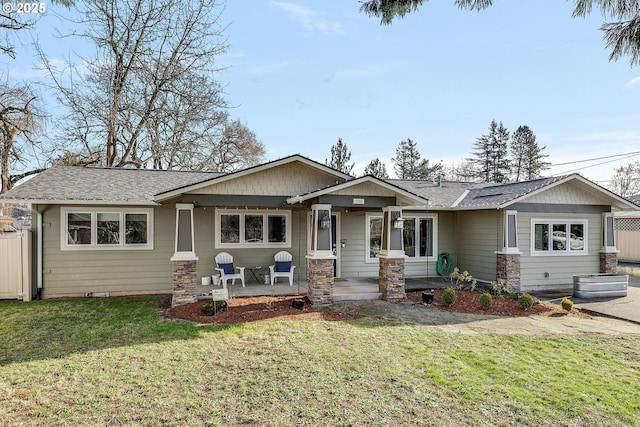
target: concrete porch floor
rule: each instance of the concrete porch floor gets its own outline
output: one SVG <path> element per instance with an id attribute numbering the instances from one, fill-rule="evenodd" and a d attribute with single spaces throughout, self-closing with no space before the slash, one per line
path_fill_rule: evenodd
<path id="1" fill-rule="evenodd" d="M 304 281 L 294 281 L 293 286 L 289 285 L 287 280 L 282 279 L 273 286 L 257 283 L 253 280 L 245 282 L 244 289 L 238 280 L 234 285 L 228 284 L 229 297 L 276 296 L 307 295 L 308 291 L 308 283 Z M 363 300 L 373 300 L 382 298 L 379 288 L 378 277 L 356 277 L 354 278 L 338 278 L 334 283 L 334 301 Z M 432 278 L 405 278 L 405 288 L 408 291 L 447 287 L 448 282 L 443 281 L 439 276 Z M 213 285 L 205 286 L 197 285 L 197 294 L 199 299 L 205 299 L 210 291 L 214 289 L 222 289 L 221 285 L 217 286 Z"/>

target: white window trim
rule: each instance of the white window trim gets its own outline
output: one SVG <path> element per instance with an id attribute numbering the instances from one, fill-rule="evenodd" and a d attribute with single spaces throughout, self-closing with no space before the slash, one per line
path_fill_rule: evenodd
<path id="1" fill-rule="evenodd" d="M 405 220 L 410 219 L 431 219 L 433 222 L 433 255 L 424 257 L 413 257 L 405 256 L 405 262 L 420 262 L 437 260 L 438 248 L 438 215 L 435 213 L 422 214 L 418 213 L 409 213 L 403 211 L 402 216 Z M 369 256 L 370 252 L 370 218 L 378 218 L 383 219 L 383 213 L 373 212 L 367 212 L 365 216 L 365 263 L 378 263 L 378 257 L 372 258 Z"/>
<path id="2" fill-rule="evenodd" d="M 530 246 L 531 256 L 544 256 L 559 257 L 568 256 L 584 256 L 588 255 L 588 233 L 589 231 L 587 219 L 575 219 L 553 218 L 531 218 L 530 235 Z M 568 247 L 564 250 L 554 250 L 550 249 L 545 251 L 535 250 L 535 224 L 548 224 L 551 230 L 553 224 L 562 224 L 567 225 L 567 229 L 570 230 L 570 224 L 582 224 L 584 227 L 583 246 L 583 250 L 572 250 Z"/>
<path id="3" fill-rule="evenodd" d="M 60 225 L 61 251 L 86 251 L 119 250 L 152 250 L 154 246 L 153 238 L 154 234 L 153 227 L 154 222 L 153 217 L 153 209 L 149 208 L 108 208 L 92 207 L 88 208 L 72 207 L 60 207 L 61 216 Z M 119 214 L 121 243 L 109 245 L 97 245 L 97 217 L 99 213 L 115 213 Z M 79 213 L 90 214 L 91 218 L 91 244 L 81 245 L 73 245 L 68 243 L 68 213 Z M 142 214 L 147 215 L 147 244 L 126 244 L 124 231 L 126 214 Z"/>
<path id="4" fill-rule="evenodd" d="M 216 209 L 215 240 L 216 247 L 221 248 L 291 248 L 291 231 L 292 227 L 291 220 L 291 210 L 275 210 L 243 209 Z M 286 223 L 286 242 L 280 243 L 272 242 L 268 242 L 268 230 L 264 230 L 262 243 L 244 243 L 245 224 L 244 219 L 245 215 L 263 215 L 263 224 L 265 227 L 268 223 L 268 216 L 284 216 Z M 226 214 L 235 214 L 240 215 L 240 232 L 239 243 L 221 243 L 221 216 Z"/>

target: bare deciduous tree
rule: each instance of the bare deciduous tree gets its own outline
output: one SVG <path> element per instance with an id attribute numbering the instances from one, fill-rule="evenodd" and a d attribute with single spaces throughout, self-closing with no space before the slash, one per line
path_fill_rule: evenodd
<path id="1" fill-rule="evenodd" d="M 42 124 L 45 118 L 41 111 L 37 101 L 38 99 L 28 86 L 12 86 L 3 83 L 0 87 L 0 179 L 1 183 L 0 194 L 10 190 L 17 181 L 29 175 L 39 172 L 43 169 L 35 169 L 27 172 L 16 174 L 11 173 L 19 164 L 26 165 L 27 161 L 27 154 L 30 148 L 34 148 L 38 143 L 35 137 L 42 128 Z"/>
<path id="2" fill-rule="evenodd" d="M 199 168 L 212 166 L 212 153 L 217 145 L 224 144 L 224 133 L 229 124 L 221 86 L 214 78 L 221 68 L 215 64 L 217 57 L 228 49 L 220 21 L 221 4 L 217 1 L 195 0 L 88 0 L 77 4 L 79 20 L 74 22 L 80 27 L 74 35 L 90 41 L 96 46 L 96 57 L 90 60 L 85 59 L 80 67 L 70 66 L 68 77 L 54 69 L 43 56 L 43 62 L 50 72 L 59 91 L 59 101 L 71 111 L 60 127 L 64 148 L 82 161 L 98 157 L 101 164 L 110 167 Z M 254 158 L 255 152 L 235 154 L 247 162 Z"/>
<path id="3" fill-rule="evenodd" d="M 211 164 L 211 168 L 221 172 L 230 172 L 251 166 L 260 162 L 264 156 L 265 152 L 265 147 L 257 138 L 255 133 L 237 119 L 226 124 L 220 142 L 212 146 L 211 153 L 211 157 L 208 163 Z"/>
<path id="4" fill-rule="evenodd" d="M 612 191 L 624 197 L 628 197 L 633 195 L 640 194 L 640 161 L 634 161 L 625 166 L 620 167 L 615 169 L 615 173 L 609 183 L 608 188 Z"/>

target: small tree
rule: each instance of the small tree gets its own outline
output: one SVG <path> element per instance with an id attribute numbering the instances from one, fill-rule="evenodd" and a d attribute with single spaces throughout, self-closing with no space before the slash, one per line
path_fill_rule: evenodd
<path id="1" fill-rule="evenodd" d="M 389 177 L 386 169 L 386 165 L 377 158 L 373 160 L 365 167 L 364 172 L 365 175 L 372 175 L 378 178 L 383 179 L 388 179 Z"/>
<path id="2" fill-rule="evenodd" d="M 549 156 L 541 153 L 547 147 L 540 147 L 537 142 L 536 136 L 527 125 L 518 127 L 516 131 L 512 134 L 511 143 L 512 166 L 513 180 L 517 182 L 535 179 L 539 177 L 543 171 L 549 169 L 550 163 L 543 160 Z"/>
<path id="3" fill-rule="evenodd" d="M 624 197 L 628 197 L 640 193 L 640 161 L 636 161 L 615 169 L 615 172 L 608 186 L 610 190 Z"/>
<path id="4" fill-rule="evenodd" d="M 348 149 L 345 143 L 339 138 L 337 143 L 331 147 L 331 161 L 325 160 L 325 164 L 344 173 L 350 174 L 353 169 L 355 165 L 354 163 L 349 164 L 351 157 L 351 153 Z"/>

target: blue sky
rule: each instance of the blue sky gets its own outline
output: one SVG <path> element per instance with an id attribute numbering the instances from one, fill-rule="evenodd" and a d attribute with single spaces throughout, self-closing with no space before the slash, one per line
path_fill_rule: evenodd
<path id="1" fill-rule="evenodd" d="M 400 141 L 410 138 L 415 141 L 421 154 L 432 162 L 457 163 L 469 156 L 476 138 L 487 132 L 491 120 L 501 121 L 511 132 L 521 125 L 530 126 L 553 165 L 640 151 L 640 67 L 631 68 L 626 57 L 611 63 L 599 28 L 604 19 L 598 10 L 586 19 L 571 19 L 572 3 L 555 0 L 525 1 L 497 1 L 493 7 L 479 13 L 457 9 L 451 0 L 426 2 L 420 9 L 387 27 L 359 12 L 360 3 L 356 0 L 243 1 L 229 0 L 222 17 L 230 47 L 219 63 L 228 67 L 218 78 L 226 87 L 226 98 L 234 107 L 230 114 L 246 123 L 266 146 L 269 160 L 297 153 L 321 162 L 330 157 L 330 148 L 341 137 L 350 150 L 359 174 L 374 157 L 386 162 L 389 173 L 394 174 L 391 160 Z M 547 174 L 561 174 L 574 171 L 602 184 L 613 175 L 614 168 L 640 158 L 636 156 L 554 166 Z M 72 48 L 54 40 L 44 19 L 34 33 L 45 45 L 52 58 L 68 57 Z M 11 66 L 13 76 L 30 76 L 22 59 Z"/>

